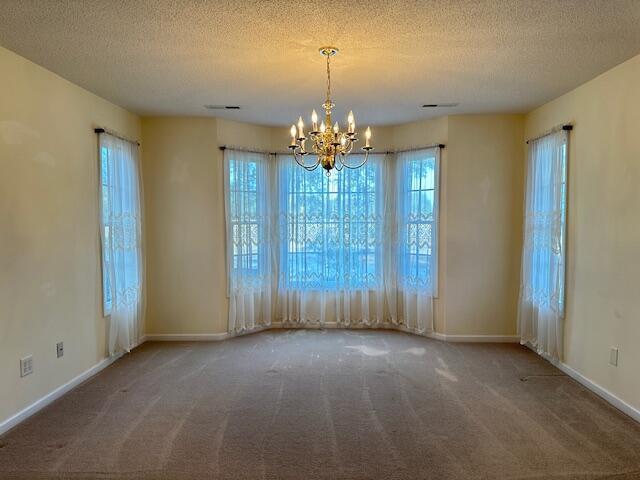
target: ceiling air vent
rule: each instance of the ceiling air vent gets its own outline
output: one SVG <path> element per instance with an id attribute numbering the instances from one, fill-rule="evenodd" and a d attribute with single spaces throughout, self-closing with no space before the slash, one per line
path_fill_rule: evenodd
<path id="1" fill-rule="evenodd" d="M 460 104 L 457 103 L 441 103 L 437 104 L 425 104 L 421 106 L 424 108 L 436 108 L 443 107 L 447 108 L 456 107 Z"/>
<path id="2" fill-rule="evenodd" d="M 238 110 L 242 107 L 235 105 L 205 105 L 204 107 L 209 110 Z"/>

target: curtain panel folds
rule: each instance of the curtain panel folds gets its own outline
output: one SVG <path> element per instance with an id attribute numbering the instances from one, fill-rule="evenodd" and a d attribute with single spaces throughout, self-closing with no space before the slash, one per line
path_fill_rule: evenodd
<path id="1" fill-rule="evenodd" d="M 272 262 L 274 240 L 272 230 L 274 210 L 270 177 L 271 172 L 269 155 L 242 151 L 224 150 L 225 178 L 225 208 L 227 240 L 227 266 L 229 307 L 228 330 L 235 333 L 270 325 L 272 316 L 273 283 Z"/>
<path id="2" fill-rule="evenodd" d="M 518 328 L 522 343 L 531 345 L 540 353 L 559 360 L 563 356 L 563 323 L 565 304 L 565 286 L 567 175 L 568 131 L 561 130 L 530 142 L 529 147 L 526 183 L 521 281 L 518 310 Z"/>
<path id="3" fill-rule="evenodd" d="M 141 335 L 144 312 L 144 268 L 142 214 L 142 185 L 138 147 L 135 143 L 121 139 L 107 133 L 100 133 L 99 138 L 99 148 L 101 163 L 101 238 L 103 262 L 103 293 L 108 298 L 110 320 L 108 336 L 108 347 L 110 355 L 129 350 L 138 343 Z"/>
<path id="4" fill-rule="evenodd" d="M 371 154 L 365 166 L 355 170 L 344 169 L 327 177 L 321 169 L 309 173 L 298 166 L 290 156 L 240 152 L 225 148 L 225 191 L 227 230 L 227 265 L 229 276 L 229 331 L 236 333 L 271 324 L 272 320 L 287 326 L 405 327 L 420 334 L 433 330 L 433 300 L 437 285 L 437 195 L 439 148 L 399 154 Z M 357 163 L 362 159 L 352 153 L 350 162 Z"/>

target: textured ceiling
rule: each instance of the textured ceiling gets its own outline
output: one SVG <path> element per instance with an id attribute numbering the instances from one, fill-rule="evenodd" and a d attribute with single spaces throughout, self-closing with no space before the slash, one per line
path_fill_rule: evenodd
<path id="1" fill-rule="evenodd" d="M 442 0 L 424 1 L 390 0 L 308 1 L 84 0 L 0 0 L 0 44 L 111 101 L 139 114 L 218 116 L 262 124 L 283 125 L 323 103 L 325 75 L 323 59 L 316 51 L 323 44 L 333 44 L 341 49 L 332 66 L 334 98 L 340 118 L 352 107 L 359 123 L 392 124 L 444 114 L 443 109 L 426 110 L 419 107 L 425 103 L 458 102 L 460 106 L 445 111 L 451 113 L 524 112 L 562 94 L 640 52 L 640 0 Z M 241 111 L 206 111 L 204 104 L 241 105 Z"/>

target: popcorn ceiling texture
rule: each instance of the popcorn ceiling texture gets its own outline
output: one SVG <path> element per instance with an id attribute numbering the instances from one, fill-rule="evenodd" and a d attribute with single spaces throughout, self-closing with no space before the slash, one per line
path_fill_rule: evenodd
<path id="1" fill-rule="evenodd" d="M 142 115 L 214 115 L 262 124 L 283 125 L 323 103 L 325 75 L 323 59 L 316 51 L 322 44 L 332 44 L 342 49 L 332 68 L 337 115 L 340 120 L 352 107 L 360 123 L 394 124 L 443 114 L 419 108 L 423 103 L 460 102 L 460 107 L 445 110 L 451 113 L 526 112 L 568 91 L 640 52 L 640 0 L 535 0 L 452 1 L 360 0 L 311 2 L 305 1 L 83 0 L 1 0 L 0 5 L 0 44 L 117 104 Z M 203 104 L 242 105 L 241 111 L 205 111 Z"/>

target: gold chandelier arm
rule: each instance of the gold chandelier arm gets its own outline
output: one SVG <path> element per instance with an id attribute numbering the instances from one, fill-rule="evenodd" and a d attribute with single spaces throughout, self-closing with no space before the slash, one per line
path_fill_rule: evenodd
<path id="1" fill-rule="evenodd" d="M 348 141 L 343 150 L 342 155 L 345 156 L 350 154 L 353 148 L 354 144 L 354 140 L 351 136 L 350 138 L 349 136 Z"/>
<path id="2" fill-rule="evenodd" d="M 303 161 L 304 155 L 300 153 L 300 149 L 299 145 L 296 149 L 292 150 L 293 156 L 297 164 L 302 167 L 308 171 L 314 171 L 319 165 L 320 163 L 319 156 L 314 164 L 308 165 Z"/>
<path id="3" fill-rule="evenodd" d="M 345 168 L 352 169 L 357 169 L 365 165 L 367 162 L 369 154 L 369 151 L 367 150 L 364 155 L 364 160 L 360 163 L 357 165 L 349 165 L 343 160 L 343 156 L 341 154 L 338 158 L 340 162 Z"/>

